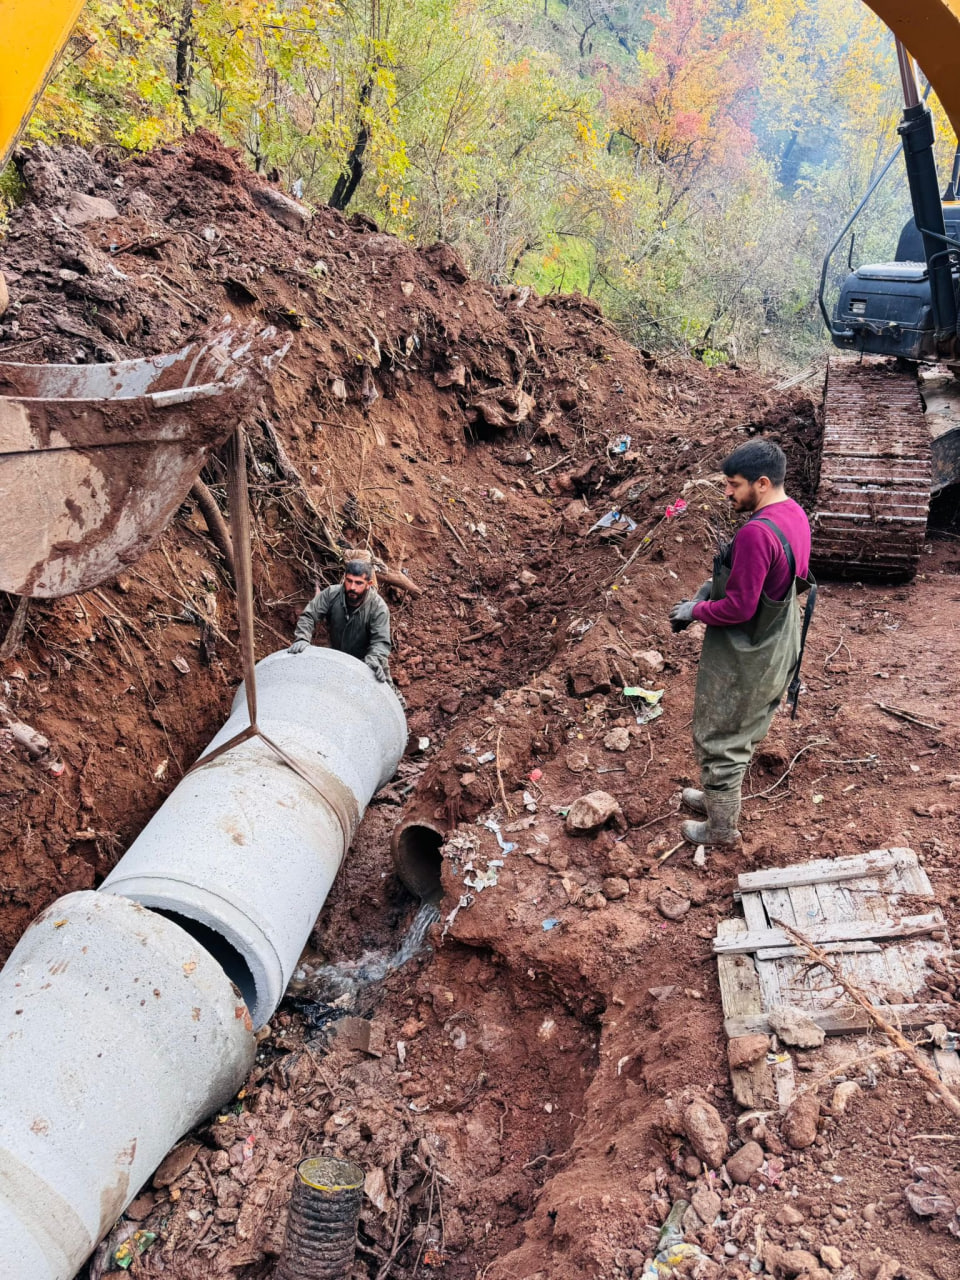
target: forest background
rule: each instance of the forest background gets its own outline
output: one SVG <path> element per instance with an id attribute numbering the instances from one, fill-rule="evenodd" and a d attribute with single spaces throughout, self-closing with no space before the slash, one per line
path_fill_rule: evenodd
<path id="1" fill-rule="evenodd" d="M 384 229 L 417 241 L 447 240 L 481 279 L 592 295 L 641 347 L 690 349 L 708 363 L 735 360 L 785 367 L 812 359 L 827 344 L 815 297 L 823 253 L 895 146 L 900 97 L 892 36 L 859 0 L 479 0 L 91 0 L 31 123 L 28 138 L 145 150 L 202 124 L 241 149 L 251 164 L 309 202 L 369 213 Z M 902 164 L 894 164 L 859 226 L 854 261 L 889 260 L 910 207 Z M 941 121 L 940 164 L 950 166 L 954 139 Z"/>

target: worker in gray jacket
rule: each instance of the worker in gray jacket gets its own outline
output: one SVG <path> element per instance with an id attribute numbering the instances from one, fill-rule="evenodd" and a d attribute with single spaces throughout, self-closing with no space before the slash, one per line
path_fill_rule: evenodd
<path id="1" fill-rule="evenodd" d="M 300 616 L 295 629 L 295 638 L 289 650 L 293 655 L 303 652 L 311 642 L 316 625 L 322 619 L 326 620 L 331 647 L 347 653 L 365 663 L 379 682 L 392 683 L 388 661 L 391 648 L 389 608 L 372 584 L 373 570 L 370 564 L 359 559 L 346 562 L 342 585 L 327 586 L 315 596 Z"/>

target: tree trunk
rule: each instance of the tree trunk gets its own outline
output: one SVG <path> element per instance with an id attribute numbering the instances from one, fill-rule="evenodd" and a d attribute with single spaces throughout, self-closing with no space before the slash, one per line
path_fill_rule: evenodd
<path id="1" fill-rule="evenodd" d="M 187 119 L 192 120 L 190 101 L 193 73 L 193 40 L 192 29 L 194 6 L 194 0 L 182 0 L 180 22 L 176 39 L 176 64 L 175 69 L 177 93 L 181 99 Z"/>
<path id="2" fill-rule="evenodd" d="M 354 143 L 347 159 L 346 169 L 338 178 L 329 201 L 330 207 L 342 211 L 346 208 L 352 198 L 363 175 L 363 159 L 369 139 L 369 126 L 362 118 L 362 111 L 369 103 L 373 88 L 372 76 L 362 86 L 359 97 L 358 126 Z"/>

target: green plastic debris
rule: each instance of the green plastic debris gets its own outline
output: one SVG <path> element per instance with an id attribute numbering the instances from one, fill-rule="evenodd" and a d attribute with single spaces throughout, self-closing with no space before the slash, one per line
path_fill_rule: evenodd
<path id="1" fill-rule="evenodd" d="M 156 1233 L 148 1231 L 138 1230 L 127 1240 L 120 1245 L 115 1252 L 113 1260 L 116 1266 L 124 1270 L 129 1269 L 135 1258 L 143 1254 L 157 1239 Z"/>

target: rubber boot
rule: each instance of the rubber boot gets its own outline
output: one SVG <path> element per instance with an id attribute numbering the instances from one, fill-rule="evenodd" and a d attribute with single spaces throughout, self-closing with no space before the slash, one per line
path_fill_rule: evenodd
<path id="1" fill-rule="evenodd" d="M 742 840 L 737 825 L 741 807 L 741 793 L 738 789 L 727 791 L 714 791 L 708 790 L 704 792 L 707 816 L 707 822 L 684 821 L 681 825 L 681 834 L 684 840 L 694 845 L 736 845 Z"/>
<path id="2" fill-rule="evenodd" d="M 682 789 L 682 803 L 691 811 L 702 816 L 706 816 L 707 810 L 704 791 L 693 787 L 687 787 Z"/>

